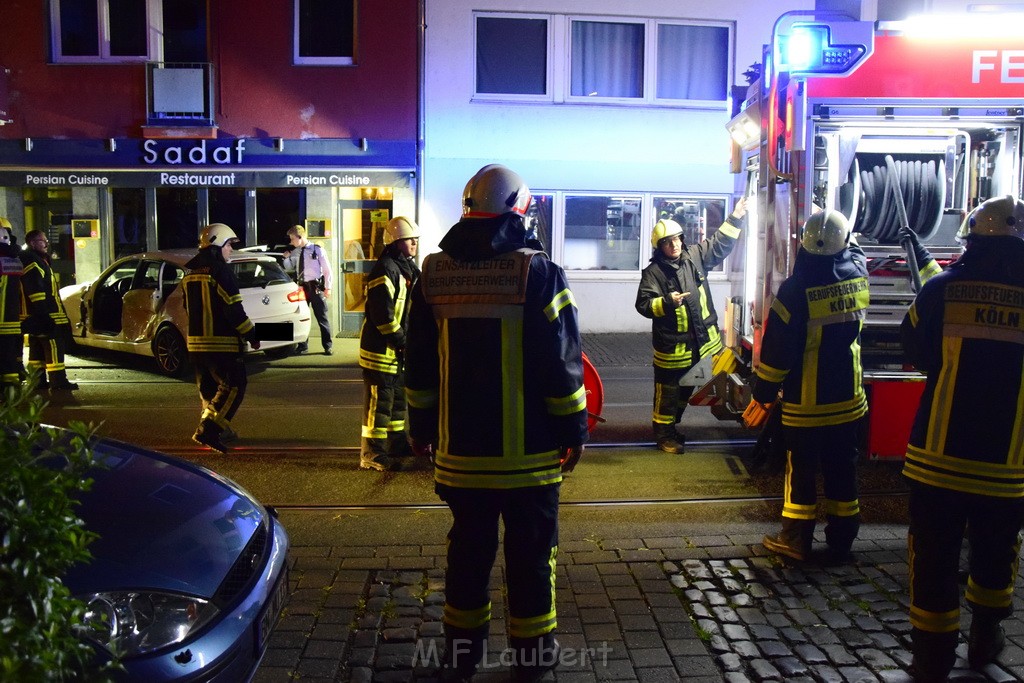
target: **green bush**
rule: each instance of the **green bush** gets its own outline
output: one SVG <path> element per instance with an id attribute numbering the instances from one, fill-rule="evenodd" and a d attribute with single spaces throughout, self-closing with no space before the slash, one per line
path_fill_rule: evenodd
<path id="1" fill-rule="evenodd" d="M 94 460 L 88 442 L 93 431 L 80 423 L 71 426 L 71 436 L 40 426 L 44 402 L 34 393 L 35 380 L 0 396 L 0 598 L 0 681 L 29 681 L 110 680 L 110 665 L 98 671 L 92 647 L 77 635 L 84 627 L 85 603 L 72 597 L 60 579 L 70 567 L 91 558 L 88 545 L 96 536 L 85 530 L 75 511 L 77 494 L 92 485 L 86 474 Z M 53 467 L 40 464 L 41 459 L 53 459 L 64 466 Z"/>

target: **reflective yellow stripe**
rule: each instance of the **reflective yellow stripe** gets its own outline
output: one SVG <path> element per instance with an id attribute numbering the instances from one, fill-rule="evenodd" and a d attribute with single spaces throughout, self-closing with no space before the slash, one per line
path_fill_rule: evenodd
<path id="1" fill-rule="evenodd" d="M 446 602 L 444 606 L 443 617 L 444 623 L 458 628 L 471 629 L 478 628 L 488 623 L 491 617 L 491 603 L 489 602 L 484 606 L 474 610 L 461 610 L 452 606 Z"/>
<path id="2" fill-rule="evenodd" d="M 808 326 L 804 352 L 802 359 L 801 394 L 800 392 L 801 405 L 809 406 L 817 403 L 817 378 L 819 355 L 823 328 L 819 326 Z"/>
<path id="3" fill-rule="evenodd" d="M 784 369 L 776 368 L 767 364 L 762 360 L 758 366 L 756 372 L 757 377 L 771 383 L 781 383 L 785 378 L 789 371 Z"/>
<path id="4" fill-rule="evenodd" d="M 770 309 L 778 315 L 783 322 L 788 324 L 791 318 L 791 314 L 779 298 L 775 298 L 772 302 Z"/>
<path id="5" fill-rule="evenodd" d="M 1024 466 L 1024 368 L 1022 368 L 1022 374 L 1020 379 L 1017 384 L 1019 388 L 1018 392 L 1016 412 L 1016 417 L 1011 431 L 1010 448 L 1010 456 L 1009 463 L 1018 467 Z"/>
<path id="6" fill-rule="evenodd" d="M 562 416 L 573 414 L 585 409 L 586 405 L 586 392 L 585 387 L 581 386 L 580 388 L 572 394 L 568 396 L 559 398 L 553 398 L 545 397 L 545 401 L 547 408 L 549 414 Z"/>
<path id="7" fill-rule="evenodd" d="M 960 613 L 959 608 L 946 612 L 930 612 L 914 605 L 910 605 L 910 621 L 912 626 L 926 632 L 935 633 L 945 633 L 959 630 L 959 619 Z"/>
<path id="8" fill-rule="evenodd" d="M 544 309 L 544 313 L 549 321 L 554 321 L 558 316 L 560 311 L 567 306 L 576 306 L 572 292 L 566 288 L 559 292 L 549 304 Z"/>
<path id="9" fill-rule="evenodd" d="M 661 297 L 652 301 L 652 315 L 655 317 L 663 317 L 665 314 L 665 299 Z"/>
<path id="10" fill-rule="evenodd" d="M 969 576 L 965 595 L 968 601 L 980 605 L 993 608 L 1004 608 L 1011 605 L 1014 587 L 1012 580 L 1009 585 L 1001 589 L 990 589 L 980 586 L 974 582 L 973 578 Z"/>
<path id="11" fill-rule="evenodd" d="M 522 346 L 523 326 L 521 318 L 510 318 L 501 320 L 502 391 L 503 455 L 516 455 L 525 452 L 525 422 L 524 395 L 522 387 L 524 373 Z"/>
<path id="12" fill-rule="evenodd" d="M 440 318 L 438 322 L 438 352 L 441 371 L 439 375 L 439 398 L 438 402 L 439 414 L 439 431 L 437 447 L 437 453 L 447 453 L 450 449 L 449 424 L 450 413 L 449 400 L 450 394 L 449 377 L 450 357 L 449 322 L 448 318 Z"/>
<path id="13" fill-rule="evenodd" d="M 535 617 L 527 618 L 518 618 L 510 616 L 508 630 L 510 637 L 517 638 L 532 638 L 540 636 L 553 631 L 557 626 L 556 612 L 554 610 L 547 614 Z"/>
<path id="14" fill-rule="evenodd" d="M 806 520 L 814 520 L 816 517 L 816 505 L 812 504 L 800 504 L 792 502 L 792 477 L 793 473 L 792 458 L 792 451 L 787 450 L 786 455 L 786 470 L 784 480 L 784 503 L 781 515 L 788 518 Z"/>
<path id="15" fill-rule="evenodd" d="M 826 513 L 838 517 L 849 517 L 854 516 L 860 513 L 859 504 L 859 500 L 847 501 L 839 501 L 826 499 L 825 504 Z"/>

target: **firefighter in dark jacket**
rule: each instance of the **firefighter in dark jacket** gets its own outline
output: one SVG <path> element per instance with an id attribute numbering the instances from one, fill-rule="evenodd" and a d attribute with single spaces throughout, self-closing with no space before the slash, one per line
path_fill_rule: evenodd
<path id="1" fill-rule="evenodd" d="M 960 613 L 959 562 L 965 530 L 970 547 L 966 597 L 973 614 L 968 640 L 968 661 L 977 669 L 994 660 L 1006 641 L 1000 622 L 1011 614 L 1024 516 L 1024 279 L 1024 202 L 1007 195 L 982 203 L 965 223 L 959 236 L 966 241 L 966 250 L 958 260 L 924 285 L 902 323 L 906 357 L 928 376 L 907 447 L 903 473 L 910 481 L 910 525 L 908 537 L 911 576 L 910 609 L 914 673 L 918 681 L 944 681 L 955 663 Z"/>
<path id="2" fill-rule="evenodd" d="M 10 222 L 4 217 L 0 217 L 0 401 L 4 400 L 2 394 L 6 388 L 19 386 L 21 382 L 20 370 L 23 347 L 23 337 L 20 320 L 22 307 L 21 280 L 23 269 Z"/>
<path id="3" fill-rule="evenodd" d="M 59 294 L 59 283 L 52 270 L 46 234 L 40 230 L 33 230 L 26 234 L 27 249 L 21 252 L 20 257 L 24 267 L 21 282 L 23 299 L 22 328 L 28 336 L 29 351 L 28 370 L 40 372 L 39 389 L 54 391 L 76 391 L 78 384 L 68 381 L 65 364 L 65 353 L 67 341 L 70 336 L 70 323 Z"/>
<path id="4" fill-rule="evenodd" d="M 253 324 L 244 310 L 237 282 L 227 260 L 239 239 L 230 227 L 220 222 L 205 226 L 200 235 L 199 253 L 186 264 L 188 272 L 182 280 L 183 302 L 188 318 L 187 348 L 196 373 L 196 381 L 204 408 L 199 426 L 191 439 L 223 454 L 229 450 L 222 440 L 223 433 L 227 430 L 245 395 L 247 376 L 243 358 L 246 341 L 255 349 L 261 348 Z"/>
<path id="5" fill-rule="evenodd" d="M 658 449 L 670 453 L 684 453 L 685 438 L 676 429 L 695 387 L 691 384 L 680 386 L 684 376 L 702 360 L 722 351 L 723 343 L 717 324 L 718 319 L 713 302 L 707 274 L 730 254 L 746 222 L 746 198 L 737 202 L 729 219 L 709 238 L 692 245 L 683 244 L 682 227 L 674 221 L 664 218 L 653 227 L 651 239 L 654 251 L 650 264 L 643 270 L 635 304 L 636 310 L 643 316 L 652 320 L 653 365 L 655 386 L 652 419 L 654 435 Z"/>
<path id="6" fill-rule="evenodd" d="M 362 368 L 364 387 L 364 407 L 361 440 L 360 467 L 381 470 L 401 470 L 405 466 L 402 458 L 411 455 L 406 435 L 406 403 L 404 385 L 404 359 L 408 313 L 409 292 L 420 275 L 415 259 L 418 248 L 419 229 L 415 222 L 405 217 L 395 217 L 385 227 L 385 249 L 369 274 L 364 319 L 360 336 L 359 364 Z"/>
<path id="7" fill-rule="evenodd" d="M 428 256 L 413 295 L 407 351 L 407 386 L 411 440 L 417 454 L 432 453 L 435 464 L 435 490 L 452 511 L 453 523 L 449 531 L 444 616 L 446 648 L 440 676 L 445 680 L 469 680 L 483 656 L 491 609 L 490 575 L 498 547 L 499 519 L 505 523 L 504 550 L 509 610 L 508 628 L 515 680 L 533 682 L 558 663 L 554 577 L 557 549 L 558 500 L 562 473 L 574 468 L 587 438 L 587 413 L 577 309 L 563 270 L 529 245 L 524 220 L 532 195 L 519 176 L 500 164 L 482 168 L 465 186 L 462 218 L 440 241 L 441 252 Z"/>
<path id="8" fill-rule="evenodd" d="M 860 524 L 856 466 L 859 456 L 859 429 L 868 409 L 862 378 L 860 335 L 869 300 L 866 258 L 850 232 L 848 221 L 841 212 L 830 210 L 814 214 L 805 223 L 792 274 L 780 286 L 770 310 L 763 337 L 752 400 L 743 417 L 748 427 L 761 427 L 781 388 L 781 423 L 787 452 L 781 532 L 763 538 L 763 545 L 770 551 L 799 560 L 808 559 L 816 520 L 816 476 L 821 469 L 826 511 L 827 562 L 847 561 Z"/>

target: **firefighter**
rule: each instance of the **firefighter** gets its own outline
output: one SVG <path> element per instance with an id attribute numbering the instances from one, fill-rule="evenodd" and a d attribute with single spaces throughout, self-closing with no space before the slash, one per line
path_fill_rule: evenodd
<path id="1" fill-rule="evenodd" d="M 781 420 L 786 453 L 785 485 L 781 532 L 763 537 L 763 545 L 772 552 L 798 560 L 806 560 L 810 554 L 817 513 L 816 476 L 821 469 L 827 520 L 825 534 L 828 550 L 823 559 L 827 562 L 847 561 L 859 529 L 860 517 L 856 470 L 860 427 L 868 409 L 862 378 L 860 335 L 869 300 L 866 258 L 852 235 L 846 217 L 835 209 L 813 214 L 802 227 L 801 242 L 792 273 L 780 286 L 766 322 L 752 399 L 743 416 L 747 427 L 761 426 L 781 390 Z"/>
<path id="2" fill-rule="evenodd" d="M 23 266 L 19 258 L 15 238 L 11 224 L 6 217 L 0 217 L 0 401 L 4 400 L 3 394 L 7 388 L 19 386 L 21 382 L 20 372 L 22 365 L 23 339 L 20 320 L 22 303 L 21 280 Z"/>
<path id="3" fill-rule="evenodd" d="M 255 350 L 260 348 L 254 325 L 245 312 L 236 279 L 227 261 L 239 239 L 230 227 L 220 222 L 203 227 L 199 242 L 199 253 L 186 264 L 188 272 L 182 280 L 183 302 L 188 318 L 187 348 L 194 367 L 203 408 L 200 424 L 192 437 L 193 441 L 223 454 L 229 450 L 222 438 L 244 397 L 247 384 L 247 377 L 243 356 L 246 340 Z"/>
<path id="4" fill-rule="evenodd" d="M 418 278 L 419 272 L 415 259 L 418 250 L 419 228 L 413 220 L 402 216 L 391 219 L 385 228 L 385 248 L 369 274 L 364 317 L 360 337 L 359 363 L 362 368 L 364 387 L 364 407 L 361 440 L 360 468 L 383 470 L 403 470 L 403 457 L 411 454 L 406 437 L 406 404 L 404 390 L 404 358 L 408 313 L 408 293 Z"/>
<path id="5" fill-rule="evenodd" d="M 1000 622 L 1011 614 L 1024 508 L 1024 379 L 1024 201 L 1005 195 L 980 204 L 957 235 L 967 243 L 962 257 L 924 285 L 901 324 L 907 358 L 928 377 L 909 439 L 903 472 L 910 484 L 910 525 L 908 539 L 911 576 L 910 611 L 914 673 L 918 681 L 944 681 L 954 665 L 959 628 L 959 560 L 965 529 L 970 549 L 966 599 L 973 613 L 968 640 L 968 661 L 976 669 L 993 661 L 1006 642 Z"/>
<path id="6" fill-rule="evenodd" d="M 653 404 L 652 425 L 657 448 L 668 453 L 684 453 L 685 437 L 676 430 L 695 387 L 683 377 L 702 360 L 722 351 L 723 343 L 717 324 L 718 319 L 713 302 L 707 274 L 730 254 L 746 222 L 746 198 L 737 202 L 730 217 L 711 237 L 693 245 L 683 243 L 682 226 L 669 219 L 660 220 L 653 228 L 651 239 L 654 252 L 647 267 L 643 270 L 635 304 L 636 310 L 643 316 L 652 320 L 652 335 L 655 390 Z"/>
<path id="7" fill-rule="evenodd" d="M 542 252 L 529 248 L 524 218 L 531 201 L 530 190 L 516 173 L 501 165 L 487 165 L 469 180 L 463 194 L 463 217 L 440 241 L 441 252 L 425 258 L 422 276 L 413 291 L 407 351 L 407 389 L 410 436 L 416 454 L 433 454 L 435 490 L 454 516 L 448 539 L 444 623 L 446 648 L 440 675 L 444 680 L 469 680 L 482 658 L 491 614 L 490 577 L 499 542 L 499 519 L 504 523 L 504 552 L 509 614 L 508 629 L 515 680 L 534 681 L 557 664 L 555 578 L 559 490 L 563 472 L 571 471 L 581 455 L 587 435 L 587 413 L 577 309 L 563 270 Z"/>
<path id="8" fill-rule="evenodd" d="M 38 388 L 42 391 L 63 392 L 79 390 L 78 384 L 68 381 L 65 363 L 65 353 L 67 341 L 70 337 L 70 323 L 59 294 L 59 282 L 52 269 L 48 238 L 42 230 L 32 230 L 26 234 L 27 248 L 19 254 L 24 268 L 21 279 L 22 289 L 22 330 L 27 334 L 29 347 L 28 370 L 40 372 Z"/>

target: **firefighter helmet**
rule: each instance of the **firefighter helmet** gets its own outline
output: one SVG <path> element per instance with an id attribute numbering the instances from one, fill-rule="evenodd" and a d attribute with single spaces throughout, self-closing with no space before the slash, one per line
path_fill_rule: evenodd
<path id="1" fill-rule="evenodd" d="M 662 219 L 657 222 L 652 231 L 651 238 L 652 248 L 658 248 L 660 240 L 682 234 L 684 229 L 675 221 L 668 219 Z"/>
<path id="2" fill-rule="evenodd" d="M 241 242 L 235 233 L 228 225 L 221 223 L 215 223 L 205 226 L 201 233 L 199 241 L 199 248 L 203 248 L 212 246 L 221 247 L 230 242 L 235 243 Z"/>
<path id="3" fill-rule="evenodd" d="M 0 216 L 0 228 L 5 228 L 10 230 L 13 227 L 11 223 L 6 217 Z"/>
<path id="4" fill-rule="evenodd" d="M 384 237 L 384 242 L 386 246 L 398 240 L 419 237 L 419 226 L 411 219 L 403 216 L 399 216 L 390 220 L 385 228 Z"/>
<path id="5" fill-rule="evenodd" d="M 986 200 L 973 211 L 962 224 L 957 234 L 958 238 L 962 240 L 970 236 L 1012 236 L 1024 240 L 1024 201 L 1014 198 L 1011 194 Z"/>
<path id="6" fill-rule="evenodd" d="M 466 184 L 463 195 L 463 216 L 467 218 L 486 218 L 499 216 L 508 213 L 514 213 L 521 216 L 525 215 L 531 203 L 532 197 L 529 189 L 521 177 L 510 169 L 500 164 L 490 164 L 480 169 Z"/>
<path id="7" fill-rule="evenodd" d="M 841 251 L 849 245 L 851 232 L 848 220 L 839 210 L 826 210 L 814 214 L 805 223 L 801 232 L 801 244 L 806 251 L 818 255 L 833 255 Z"/>

